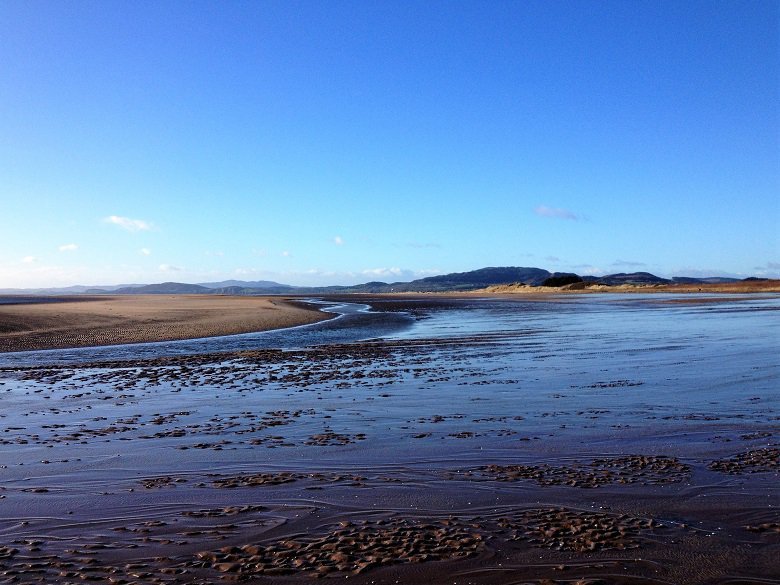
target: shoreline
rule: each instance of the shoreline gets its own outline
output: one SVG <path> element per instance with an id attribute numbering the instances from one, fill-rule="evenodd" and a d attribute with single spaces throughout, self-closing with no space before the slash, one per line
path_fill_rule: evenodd
<path id="1" fill-rule="evenodd" d="M 182 295 L 117 295 L 94 297 L 56 297 L 43 302 L 0 304 L 0 353 L 57 349 L 69 349 L 153 342 L 187 340 L 283 329 L 325 321 L 335 316 L 308 305 L 300 299 L 285 297 L 270 297 Z"/>

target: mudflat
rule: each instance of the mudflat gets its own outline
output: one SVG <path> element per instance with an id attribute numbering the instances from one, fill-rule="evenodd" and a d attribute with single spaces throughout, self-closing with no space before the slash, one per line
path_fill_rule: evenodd
<path id="1" fill-rule="evenodd" d="M 177 340 L 237 334 L 283 328 L 326 320 L 329 316 L 303 304 L 281 298 L 190 295 L 123 295 L 117 296 L 92 296 L 6 299 L 8 303 L 0 303 L 0 352 L 85 347 L 143 342 Z"/>
<path id="2" fill-rule="evenodd" d="M 697 304 L 659 302 L 659 295 L 571 295 L 542 302 L 534 299 L 366 298 L 376 311 L 413 313 L 416 321 L 405 330 L 351 342 L 226 351 L 226 338 L 212 338 L 209 353 L 144 357 L 116 347 L 115 358 L 90 358 L 85 351 L 30 354 L 24 364 L 9 353 L 0 357 L 0 581 L 18 583 L 146 583 L 158 585 L 210 585 L 215 583 L 308 584 L 316 577 L 353 584 L 592 585 L 729 585 L 780 582 L 780 459 L 777 342 L 780 296 L 764 295 Z M 349 318 L 311 328 L 348 327 Z"/>

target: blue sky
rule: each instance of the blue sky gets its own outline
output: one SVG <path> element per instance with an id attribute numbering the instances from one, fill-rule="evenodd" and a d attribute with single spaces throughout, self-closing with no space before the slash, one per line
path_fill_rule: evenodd
<path id="1" fill-rule="evenodd" d="M 328 284 L 401 279 L 489 266 L 532 266 L 594 274 L 646 270 L 662 275 L 780 275 L 780 8 L 777 2 L 620 1 L 242 2 L 0 2 L 0 288 L 138 282 L 270 279 L 293 284 Z"/>

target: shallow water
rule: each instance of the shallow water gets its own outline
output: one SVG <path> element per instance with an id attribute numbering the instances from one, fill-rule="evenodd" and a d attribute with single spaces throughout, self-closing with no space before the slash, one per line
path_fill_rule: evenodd
<path id="1" fill-rule="evenodd" d="M 668 528 L 642 542 L 642 558 L 654 559 L 651 570 L 628 550 L 581 556 L 566 577 L 633 575 L 627 582 L 727 583 L 736 576 L 767 579 L 779 578 L 771 561 L 780 548 L 775 532 L 755 533 L 743 527 L 780 521 L 777 461 L 780 431 L 780 296 L 715 296 L 631 295 L 568 296 L 546 300 L 498 299 L 377 301 L 375 313 L 356 303 L 334 307 L 345 315 L 329 322 L 291 330 L 195 341 L 11 355 L 0 375 L 0 496 L 0 532 L 7 540 L 45 537 L 50 555 L 87 544 L 112 545 L 102 562 L 169 555 L 182 560 L 197 551 L 320 530 L 328 518 L 374 516 L 441 518 L 448 515 L 492 517 L 534 506 L 608 511 L 653 519 Z M 204 508 L 252 504 L 271 509 L 236 528 L 188 538 L 185 545 L 143 540 L 143 534 L 119 532 L 152 519 L 166 522 L 157 535 L 180 542 L 181 514 Z M 496 563 L 502 554 L 524 568 L 541 553 L 530 544 L 507 544 L 474 564 L 454 563 L 477 583 L 515 582 Z M 573 561 L 569 554 L 545 551 L 538 579 L 555 576 L 553 567 Z M 290 481 L 278 485 L 246 475 L 292 473 Z M 522 466 L 511 479 L 483 468 Z M 395 569 L 368 575 L 377 582 L 394 582 Z M 287 351 L 230 352 L 279 346 Z M 105 359 L 126 361 L 122 363 L 77 365 Z M 603 559 L 620 559 L 620 572 Z M 228 353 L 190 357 L 203 351 Z M 382 341 L 348 343 L 382 336 Z M 604 475 L 604 465 L 618 475 Z"/>
<path id="2" fill-rule="evenodd" d="M 288 349 L 333 343 L 346 343 L 388 335 L 411 326 L 412 318 L 402 313 L 373 313 L 368 305 L 356 303 L 336 303 L 311 299 L 309 303 L 322 305 L 322 311 L 337 315 L 331 320 L 279 330 L 186 340 L 130 344 L 96 347 L 0 353 L 0 367 L 9 366 L 79 363 L 90 361 L 148 359 L 159 357 L 248 350 L 262 348 L 281 348 Z"/>

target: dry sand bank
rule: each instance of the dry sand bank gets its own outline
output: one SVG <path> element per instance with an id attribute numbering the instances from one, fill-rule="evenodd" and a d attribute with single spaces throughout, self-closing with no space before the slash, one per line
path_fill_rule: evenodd
<path id="1" fill-rule="evenodd" d="M 311 323 L 327 319 L 328 315 L 289 300 L 280 298 L 189 295 L 129 295 L 105 297 L 62 297 L 54 302 L 0 305 L 0 352 L 60 348 L 84 347 L 154 341 L 178 340 L 253 332 L 282 328 Z"/>

